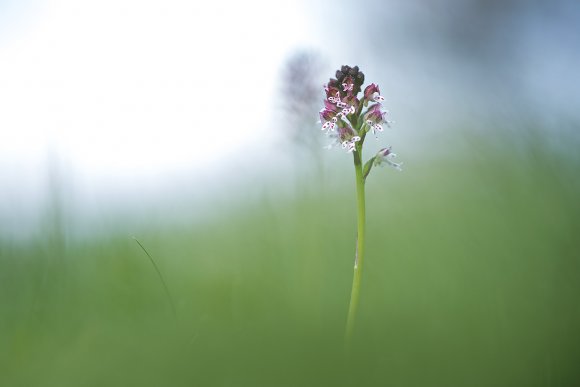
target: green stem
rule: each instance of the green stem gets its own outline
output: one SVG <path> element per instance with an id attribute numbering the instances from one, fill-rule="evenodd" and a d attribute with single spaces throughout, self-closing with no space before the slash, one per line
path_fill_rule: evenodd
<path id="1" fill-rule="evenodd" d="M 357 242 L 354 266 L 354 271 L 350 302 L 347 320 L 346 333 L 345 339 L 347 348 L 349 348 L 353 333 L 355 320 L 358 306 L 362 270 L 364 259 L 365 220 L 365 198 L 364 179 L 361 156 L 362 146 L 359 146 L 354 153 L 354 161 L 356 182 L 357 200 L 357 222 L 358 226 L 357 235 Z"/>

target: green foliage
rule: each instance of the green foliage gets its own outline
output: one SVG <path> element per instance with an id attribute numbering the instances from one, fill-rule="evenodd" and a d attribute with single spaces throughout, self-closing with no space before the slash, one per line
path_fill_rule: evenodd
<path id="1" fill-rule="evenodd" d="M 354 349 L 357 367 L 341 353 L 354 254 L 355 215 L 353 186 L 346 185 L 339 191 L 325 187 L 291 200 L 249 204 L 236 213 L 219 214 L 206 225 L 157 230 L 138 236 L 156 262 L 169 287 L 178 314 L 175 318 L 156 271 L 130 235 L 114 235 L 101 241 L 60 243 L 41 239 L 25 246 L 5 241 L 0 245 L 0 386 L 353 386 L 506 386 L 575 385 L 580 381 L 577 361 L 580 357 L 580 280 L 580 217 L 578 167 L 569 156 L 524 152 L 520 155 L 486 147 L 484 157 L 474 149 L 460 157 L 462 162 L 441 159 L 417 161 L 403 173 L 379 173 L 367 183 L 368 220 L 367 257 Z"/>

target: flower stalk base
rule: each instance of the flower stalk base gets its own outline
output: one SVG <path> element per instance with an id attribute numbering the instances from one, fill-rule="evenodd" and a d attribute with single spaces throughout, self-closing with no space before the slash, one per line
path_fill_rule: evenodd
<path id="1" fill-rule="evenodd" d="M 361 152 L 353 152 L 354 159 L 357 199 L 357 241 L 355 258 L 354 262 L 352 287 L 346 327 L 345 342 L 348 350 L 352 339 L 359 300 L 360 288 L 365 249 L 365 197 L 364 178 L 361 158 L 360 156 Z"/>

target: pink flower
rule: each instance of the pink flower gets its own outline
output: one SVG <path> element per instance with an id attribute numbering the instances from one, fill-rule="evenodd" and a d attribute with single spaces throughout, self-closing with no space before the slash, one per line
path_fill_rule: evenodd
<path id="1" fill-rule="evenodd" d="M 373 132 L 374 135 L 377 131 L 382 132 L 383 128 L 381 124 L 385 123 L 389 127 L 391 122 L 385 119 L 387 112 L 381 110 L 381 104 L 373 104 L 367 111 L 364 116 L 365 122 Z"/>
<path id="2" fill-rule="evenodd" d="M 360 141 L 361 137 L 356 135 L 355 131 L 349 126 L 345 126 L 340 128 L 339 127 L 338 136 L 338 141 L 341 143 L 342 147 L 350 153 L 351 152 L 356 151 L 356 142 Z"/>
<path id="3" fill-rule="evenodd" d="M 379 166 L 383 164 L 383 163 L 388 165 L 402 172 L 402 163 L 397 163 L 392 160 L 398 156 L 391 151 L 392 147 L 387 147 L 389 148 L 384 148 L 379 151 L 376 155 L 373 164 Z"/>
<path id="4" fill-rule="evenodd" d="M 364 98 L 365 104 L 369 102 L 380 102 L 384 101 L 384 96 L 383 98 L 380 94 L 379 86 L 374 83 L 372 83 L 366 87 L 364 91 Z"/>

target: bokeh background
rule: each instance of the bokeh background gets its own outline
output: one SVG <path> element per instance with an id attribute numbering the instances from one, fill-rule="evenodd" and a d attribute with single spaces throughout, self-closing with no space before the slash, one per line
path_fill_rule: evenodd
<path id="1" fill-rule="evenodd" d="M 580 75 L 580 7 L 576 1 L 280 1 L 159 2 L 126 0 L 91 2 L 29 0 L 0 2 L 0 386 L 574 386 L 580 384 L 580 180 Z M 323 96 L 321 87 L 341 64 L 359 65 L 369 82 L 379 83 L 395 124 L 376 139 L 368 138 L 365 158 L 389 144 L 404 163 L 404 172 L 376 168 L 367 181 L 368 250 L 354 344 L 348 357 L 343 352 L 343 334 L 350 291 L 356 227 L 354 176 L 351 157 L 339 149 L 323 150 L 327 142 L 316 123 Z M 137 237 L 154 261 L 140 248 Z"/>

